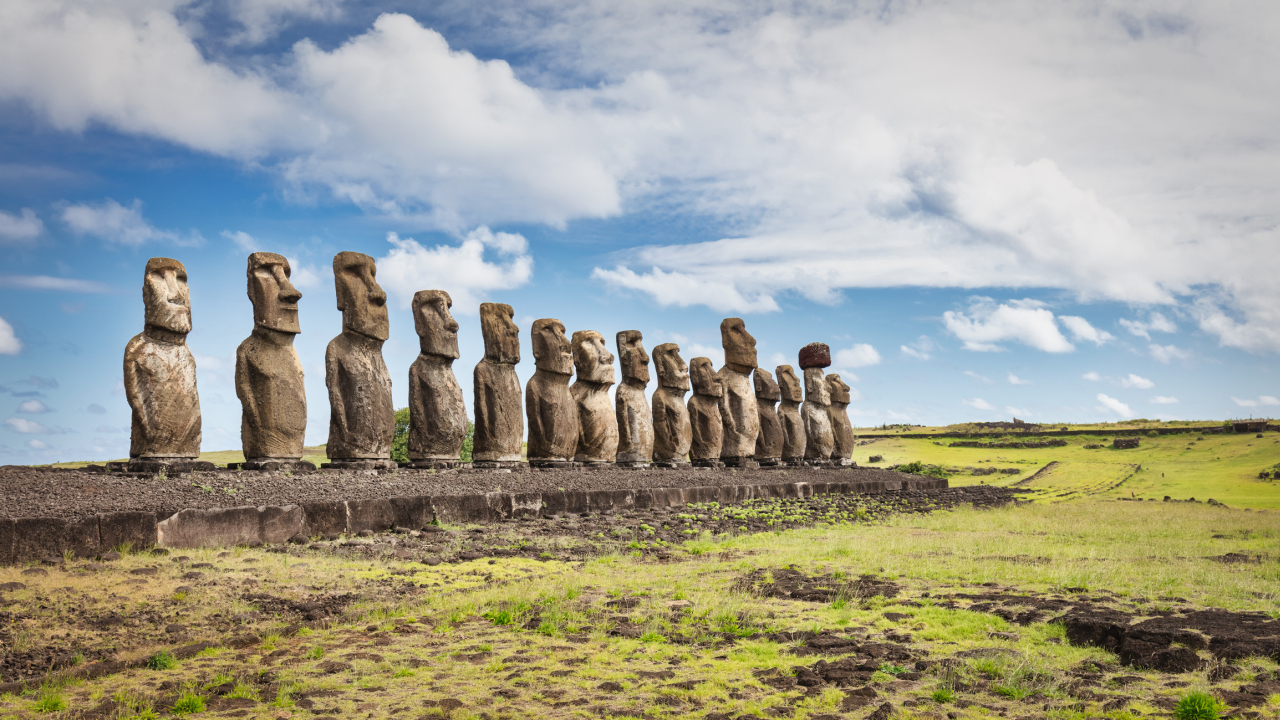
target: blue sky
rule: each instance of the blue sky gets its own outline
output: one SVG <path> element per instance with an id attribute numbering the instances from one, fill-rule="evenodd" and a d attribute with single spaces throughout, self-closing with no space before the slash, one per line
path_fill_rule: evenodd
<path id="1" fill-rule="evenodd" d="M 1280 349 L 1280 76 L 1275 3 L 1234 2 L 1230 11 L 1183 2 L 996 3 L 610 2 L 379 3 L 333 0 L 10 0 L 0 13 L 0 464 L 126 456 L 130 413 L 120 384 L 123 345 L 142 328 L 141 272 L 149 256 L 177 257 L 189 270 L 206 450 L 238 448 L 240 411 L 232 382 L 234 350 L 252 328 L 243 270 L 251 250 L 286 254 L 303 295 L 298 350 L 308 377 L 308 444 L 327 438 L 323 348 L 340 329 L 329 262 L 342 249 L 372 254 L 391 299 L 392 335 L 384 350 L 400 406 L 417 345 L 407 304 L 416 289 L 443 288 L 454 296 L 462 356 L 454 368 L 469 398 L 471 370 L 481 355 L 477 303 L 511 303 L 525 339 L 522 379 L 533 371 L 527 336 L 533 318 L 559 317 L 571 331 L 641 329 L 648 347 L 671 341 L 720 363 L 719 319 L 740 315 L 757 339 L 762 367 L 792 362 L 804 343 L 826 341 L 854 392 L 854 425 L 1008 419 L 1063 422 L 1148 418 L 1203 419 L 1280 414 L 1276 354 Z"/>

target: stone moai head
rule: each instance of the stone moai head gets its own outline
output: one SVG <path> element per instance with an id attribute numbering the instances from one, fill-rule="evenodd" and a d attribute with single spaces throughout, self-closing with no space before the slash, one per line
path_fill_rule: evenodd
<path id="1" fill-rule="evenodd" d="M 174 259 L 157 257 L 148 260 L 144 274 L 143 297 L 145 308 L 145 325 L 182 334 L 189 333 L 192 329 L 189 291 L 185 269 L 182 263 Z"/>
<path id="2" fill-rule="evenodd" d="M 459 355 L 457 334 L 459 326 L 450 313 L 452 302 L 449 294 L 441 290 L 422 290 L 415 293 L 412 303 L 412 307 L 416 331 L 420 338 L 420 349 L 422 354 L 458 359 Z"/>
<path id="3" fill-rule="evenodd" d="M 520 362 L 519 330 L 512 319 L 514 314 L 513 308 L 509 305 L 496 303 L 482 303 L 480 307 L 481 325 L 485 348 L 485 358 L 491 362 L 515 365 Z"/>
<path id="4" fill-rule="evenodd" d="M 303 295 L 290 283 L 291 268 L 287 259 L 278 253 L 256 252 L 249 255 L 247 265 L 247 293 L 253 305 L 255 325 L 282 332 L 296 334 L 300 333 L 297 302 Z"/>
<path id="5" fill-rule="evenodd" d="M 725 318 L 721 324 L 722 345 L 725 353 L 726 364 L 739 372 L 748 372 L 757 365 L 756 339 L 746 331 L 744 321 L 739 318 Z"/>
<path id="6" fill-rule="evenodd" d="M 850 401 L 850 387 L 844 383 L 838 374 L 833 373 L 826 375 L 825 380 L 829 397 L 831 403 L 839 403 L 847 405 Z"/>
<path id="7" fill-rule="evenodd" d="M 721 379 L 715 370 L 711 360 L 705 357 L 697 357 L 690 362 L 689 371 L 692 383 L 694 394 L 713 397 L 723 397 L 723 387 Z"/>
<path id="8" fill-rule="evenodd" d="M 677 343 L 664 343 L 655 347 L 653 352 L 654 364 L 658 377 L 659 386 L 677 389 L 686 391 L 690 389 L 689 368 L 679 354 L 680 349 Z"/>
<path id="9" fill-rule="evenodd" d="M 768 371 L 761 368 L 756 368 L 754 372 L 754 389 L 757 399 L 767 401 L 771 403 L 776 402 L 781 398 L 779 386 Z"/>
<path id="10" fill-rule="evenodd" d="M 389 324 L 385 293 L 375 280 L 376 266 L 373 257 L 360 253 L 345 251 L 334 256 L 333 265 L 338 308 L 343 314 L 343 329 L 375 340 L 384 341 L 389 337 Z"/>
<path id="11" fill-rule="evenodd" d="M 582 381 L 605 384 L 611 384 L 615 382 L 613 363 L 614 357 L 607 349 L 603 336 L 595 331 L 576 331 L 572 337 L 573 359 L 578 378 Z"/>
<path id="12" fill-rule="evenodd" d="M 571 344 L 566 336 L 564 325 L 557 319 L 536 319 L 532 325 L 531 337 L 536 368 L 563 375 L 572 375 L 574 361 Z"/>
<path id="13" fill-rule="evenodd" d="M 651 359 L 642 344 L 643 337 L 640 331 L 632 330 L 617 332 L 616 341 L 619 354 L 621 359 L 622 375 L 625 380 L 635 380 L 646 386 L 650 379 L 649 363 Z"/>
<path id="14" fill-rule="evenodd" d="M 777 379 L 782 401 L 799 402 L 803 401 L 803 387 L 792 366 L 788 365 L 781 365 L 776 368 Z"/>

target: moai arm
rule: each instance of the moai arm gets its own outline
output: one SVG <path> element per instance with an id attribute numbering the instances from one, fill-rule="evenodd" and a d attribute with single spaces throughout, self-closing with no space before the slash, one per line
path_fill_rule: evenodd
<path id="1" fill-rule="evenodd" d="M 338 437 L 346 437 L 347 431 L 347 416 L 340 386 L 341 380 L 341 362 L 331 343 L 326 352 L 326 381 L 331 409 L 331 423 L 338 423 Z"/>
<path id="2" fill-rule="evenodd" d="M 236 393 L 242 404 L 245 413 L 252 413 L 258 407 L 253 392 L 253 385 L 250 378 L 249 357 L 242 344 L 237 350 L 237 354 L 235 370 L 235 383 Z"/>
<path id="3" fill-rule="evenodd" d="M 138 336 L 127 345 L 123 364 L 124 376 L 124 384 L 127 400 L 132 409 L 139 417 L 140 425 L 135 426 L 135 430 L 140 430 L 145 434 L 153 425 L 147 413 L 148 409 L 142 395 L 141 380 L 138 369 L 139 364 L 136 355 L 140 341 Z"/>

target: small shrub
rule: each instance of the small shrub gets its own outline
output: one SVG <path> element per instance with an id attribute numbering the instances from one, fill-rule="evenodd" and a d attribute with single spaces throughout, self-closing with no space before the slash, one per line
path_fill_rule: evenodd
<path id="1" fill-rule="evenodd" d="M 883 462 L 884 460 L 882 455 L 873 455 L 869 457 L 868 463 L 874 463 Z"/>
<path id="2" fill-rule="evenodd" d="M 201 712 L 205 711 L 205 704 L 202 697 L 192 692 L 187 691 L 173 704 L 172 711 L 176 714 L 182 715 Z"/>
<path id="3" fill-rule="evenodd" d="M 512 625 L 515 619 L 513 613 L 509 610 L 496 610 L 485 613 L 483 616 L 495 625 Z"/>
<path id="4" fill-rule="evenodd" d="M 954 702 L 956 695 L 950 688 L 939 688 L 931 693 L 930 697 L 936 702 L 941 703 L 945 703 Z"/>
<path id="5" fill-rule="evenodd" d="M 317 660 L 323 658 L 325 654 L 325 649 L 319 645 L 315 645 L 305 655 L 306 659 Z"/>
<path id="6" fill-rule="evenodd" d="M 1175 709 L 1174 715 L 1177 720 L 1217 720 L 1225 706 L 1216 698 L 1204 692 L 1194 691 L 1182 697 Z"/>
<path id="7" fill-rule="evenodd" d="M 173 654 L 167 650 L 163 650 L 152 655 L 147 659 L 146 667 L 152 670 L 168 670 L 175 669 L 178 664 L 177 660 Z"/>
<path id="8" fill-rule="evenodd" d="M 57 688 L 47 687 L 41 690 L 34 704 L 34 710 L 38 713 L 44 713 L 59 712 L 67 708 L 67 704 L 61 693 Z"/>

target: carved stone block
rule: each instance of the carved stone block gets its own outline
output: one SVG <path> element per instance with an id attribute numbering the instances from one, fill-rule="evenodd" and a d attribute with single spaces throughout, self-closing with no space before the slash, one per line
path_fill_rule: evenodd
<path id="1" fill-rule="evenodd" d="M 615 412 L 619 438 L 616 463 L 633 467 L 646 467 L 652 459 L 655 444 L 653 417 L 645 393 L 645 389 L 650 379 L 649 366 L 650 359 L 643 346 L 643 336 L 639 331 L 630 330 L 617 333 L 616 339 L 623 379 L 615 394 Z"/>
<path id="2" fill-rule="evenodd" d="M 746 330 L 741 318 L 725 318 L 721 324 L 722 345 L 725 351 L 726 365 L 719 370 L 722 388 L 720 406 L 724 435 L 720 458 L 727 467 L 758 467 L 754 459 L 756 443 L 760 432 L 760 421 L 751 375 L 757 364 L 756 341 Z"/>
<path id="3" fill-rule="evenodd" d="M 779 365 L 776 370 L 781 401 L 778 414 L 783 436 L 782 460 L 789 465 L 798 465 L 803 463 L 807 441 L 804 422 L 801 415 L 800 406 L 803 399 L 803 385 L 790 365 Z"/>
<path id="4" fill-rule="evenodd" d="M 720 410 L 720 403 L 723 397 L 723 388 L 720 376 L 715 372 L 710 358 L 698 357 L 691 361 L 689 371 L 694 392 L 687 405 L 692 431 L 690 458 L 695 466 L 716 467 L 722 466 L 720 459 L 724 436 L 723 422 Z"/>
<path id="5" fill-rule="evenodd" d="M 531 332 L 536 369 L 526 386 L 525 407 L 529 426 L 527 452 L 528 462 L 535 467 L 572 467 L 579 439 L 578 408 L 569 388 L 573 367 L 571 346 L 562 323 L 555 319 L 538 319 L 533 324 Z"/>
<path id="6" fill-rule="evenodd" d="M 300 331 L 297 303 L 302 296 L 290 282 L 291 269 L 286 257 L 274 253 L 258 252 L 249 256 L 247 266 L 248 294 L 253 305 L 254 325 L 252 333 L 237 349 L 235 376 L 236 391 L 242 405 L 242 446 L 246 461 L 240 468 L 248 470 L 277 470 L 284 461 L 291 470 L 302 456 L 307 418 L 304 372 L 293 342 Z"/>
<path id="7" fill-rule="evenodd" d="M 779 387 L 767 370 L 756 368 L 754 372 L 754 386 L 758 412 L 760 430 L 757 440 L 754 457 L 761 465 L 772 466 L 780 464 L 784 445 L 783 429 L 775 407 L 781 396 Z"/>
<path id="8" fill-rule="evenodd" d="M 572 338 L 573 361 L 577 372 L 577 378 L 570 389 L 578 411 L 579 438 L 574 461 L 586 463 L 612 463 L 616 459 L 619 437 L 616 415 L 607 390 L 615 381 L 613 363 L 614 357 L 607 349 L 602 335 L 595 331 L 576 331 Z"/>
<path id="9" fill-rule="evenodd" d="M 829 412 L 829 399 L 828 390 L 822 367 L 811 367 L 804 370 L 805 392 L 805 400 L 801 407 L 801 414 L 804 421 L 806 440 L 805 463 L 812 465 L 828 465 L 834 449 L 834 439 Z"/>
<path id="10" fill-rule="evenodd" d="M 679 345 L 672 343 L 665 343 L 654 347 L 653 356 L 659 385 L 652 398 L 652 413 L 654 433 L 653 462 L 661 467 L 680 467 L 688 464 L 686 458 L 692 444 L 692 429 L 688 410 L 684 398 L 690 387 L 689 370 L 679 353 Z"/>
<path id="11" fill-rule="evenodd" d="M 334 257 L 333 264 L 338 308 L 343 314 L 343 331 L 329 343 L 326 352 L 326 384 L 329 393 L 331 416 L 327 453 L 331 461 L 328 465 L 337 467 L 347 462 L 354 462 L 353 468 L 373 464 L 379 467 L 394 468 L 390 455 L 395 428 L 390 376 L 380 349 L 390 333 L 385 293 L 376 282 L 376 267 L 371 256 L 353 252 L 340 252 Z"/>
<path id="12" fill-rule="evenodd" d="M 831 459 L 833 463 L 842 466 L 852 466 L 851 458 L 856 440 L 847 410 L 851 398 L 849 386 L 843 382 L 839 375 L 834 373 L 825 376 L 830 404 L 828 412 L 832 428 L 834 447 Z"/>
<path id="13" fill-rule="evenodd" d="M 415 293 L 412 304 L 416 331 L 420 339 L 420 353 L 409 370 L 409 395 L 410 423 L 407 448 L 411 467 L 441 469 L 459 463 L 468 423 L 463 393 L 452 367 L 459 354 L 457 336 L 459 326 L 450 313 L 452 302 L 448 293 L 440 290 L 423 290 Z"/>
<path id="14" fill-rule="evenodd" d="M 510 304 L 482 303 L 480 307 L 481 325 L 485 348 L 485 356 L 476 366 L 473 377 L 475 424 L 473 439 L 473 460 L 476 468 L 489 467 L 500 468 L 520 463 L 524 432 L 521 408 L 521 390 L 514 366 L 520 361 L 518 329 L 512 320 L 514 312 Z"/>

